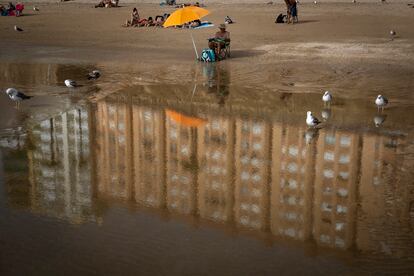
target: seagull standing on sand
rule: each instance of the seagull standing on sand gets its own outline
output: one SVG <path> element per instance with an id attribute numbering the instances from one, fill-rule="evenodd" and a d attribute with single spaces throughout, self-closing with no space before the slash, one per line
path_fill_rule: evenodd
<path id="1" fill-rule="evenodd" d="M 100 71 L 98 70 L 93 70 L 93 71 L 89 73 L 87 77 L 89 81 L 90 80 L 94 80 L 98 79 L 101 75 Z"/>
<path id="2" fill-rule="evenodd" d="M 14 28 L 15 31 L 21 32 L 24 30 L 19 27 L 15 25 Z"/>
<path id="3" fill-rule="evenodd" d="M 328 104 L 329 106 L 333 98 L 330 92 L 329 91 L 325 91 L 324 96 L 323 94 L 322 99 L 325 105 Z"/>
<path id="4" fill-rule="evenodd" d="M 316 125 L 320 124 L 320 122 L 317 118 L 313 116 L 311 111 L 308 111 L 307 114 L 306 123 L 309 127 L 313 127 L 318 126 Z"/>
<path id="5" fill-rule="evenodd" d="M 396 32 L 393 30 L 391 30 L 390 33 L 391 40 L 395 40 L 394 39 L 396 35 Z"/>
<path id="6" fill-rule="evenodd" d="M 20 104 L 21 101 L 32 98 L 32 96 L 28 96 L 14 88 L 9 88 L 5 91 L 11 100 L 12 100 L 16 102 L 16 107 L 18 108 Z"/>
<path id="7" fill-rule="evenodd" d="M 68 79 L 64 81 L 65 85 L 70 88 L 73 88 L 77 86 L 76 82 L 72 80 Z"/>
<path id="8" fill-rule="evenodd" d="M 378 112 L 380 109 L 380 107 L 382 111 L 384 108 L 388 103 L 388 99 L 381 95 L 378 95 L 375 101 L 375 105 L 376 104 L 378 108 Z"/>

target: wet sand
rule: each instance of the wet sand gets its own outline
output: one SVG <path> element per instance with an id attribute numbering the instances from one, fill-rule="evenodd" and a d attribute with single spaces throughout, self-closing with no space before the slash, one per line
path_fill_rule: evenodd
<path id="1" fill-rule="evenodd" d="M 232 73 L 231 84 L 265 89 L 275 92 L 319 93 L 328 88 L 345 97 L 371 97 L 382 91 L 391 98 L 406 97 L 412 102 L 414 44 L 413 9 L 405 3 L 386 4 L 376 3 L 322 3 L 317 5 L 306 3 L 299 6 L 300 23 L 295 25 L 274 24 L 275 16 L 285 9 L 283 4 L 267 5 L 263 4 L 229 5 L 213 4 L 208 7 L 211 13 L 206 19 L 218 25 L 226 15 L 230 15 L 237 23 L 228 27 L 232 37 L 232 59 L 225 61 Z M 106 9 L 102 8 L 94 9 L 92 4 L 67 3 L 39 4 L 40 12 L 36 13 L 28 8 L 28 15 L 18 18 L 0 17 L 0 30 L 5 38 L 0 43 L 2 48 L 9 50 L 0 52 L 0 59 L 15 62 L 77 63 L 91 63 L 108 68 L 108 73 L 133 71 L 141 80 L 127 80 L 138 84 L 142 81 L 179 83 L 192 81 L 192 73 L 195 57 L 188 30 L 180 30 L 156 28 L 120 28 L 129 15 L 134 4 L 124 4 L 119 8 Z M 173 11 L 173 8 L 149 4 L 138 4 L 140 15 L 146 17 Z M 192 31 L 199 49 L 206 47 L 206 39 L 216 32 L 215 27 Z M 392 28 L 397 31 L 397 39 L 390 41 L 389 32 Z M 15 23 L 26 30 L 19 34 L 12 29 Z"/>

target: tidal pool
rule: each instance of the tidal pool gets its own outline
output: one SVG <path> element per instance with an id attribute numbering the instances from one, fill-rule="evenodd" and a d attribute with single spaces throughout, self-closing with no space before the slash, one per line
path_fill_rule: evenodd
<path id="1" fill-rule="evenodd" d="M 112 92 L 107 86 L 95 87 L 96 83 L 85 83 L 81 96 L 61 87 L 62 77 L 26 86 L 39 100 L 25 103 L 21 110 L 16 110 L 3 94 L 0 103 L 15 114 L 12 120 L 2 121 L 0 136 L 0 271 L 4 274 L 94 274 L 219 275 L 330 274 L 411 274 L 414 268 L 414 150 L 412 110 L 414 102 L 393 105 L 379 113 L 370 98 L 344 99 L 340 97 L 329 107 L 323 105 L 318 94 L 275 93 L 267 97 L 265 92 L 230 85 L 229 76 L 206 67 L 204 77 L 189 85 L 148 84 L 127 86 Z M 324 121 L 320 129 L 307 129 L 304 120 L 307 109 Z M 65 74 L 87 71 L 90 66 L 58 69 Z M 56 92 L 37 92 L 39 85 Z M 8 78 L 1 80 L 15 85 L 20 81 Z"/>

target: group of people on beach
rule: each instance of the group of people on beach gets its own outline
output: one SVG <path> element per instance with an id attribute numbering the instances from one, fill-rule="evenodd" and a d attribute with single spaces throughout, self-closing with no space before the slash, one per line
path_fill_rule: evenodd
<path id="1" fill-rule="evenodd" d="M 95 4 L 95 8 L 102 7 L 110 8 L 111 7 L 118 7 L 119 0 L 101 0 L 96 6 Z"/>
<path id="2" fill-rule="evenodd" d="M 9 4 L 3 6 L 3 5 L 0 4 L 0 15 L 3 16 L 19 16 L 22 14 L 24 7 L 25 6 L 21 3 L 17 3 L 15 6 L 12 2 L 7 3 Z"/>
<path id="3" fill-rule="evenodd" d="M 153 26 L 157 27 L 161 27 L 169 16 L 171 14 L 165 13 L 163 14 L 165 15 L 159 15 L 155 16 L 155 19 L 151 16 L 147 18 L 140 18 L 137 8 L 133 8 L 132 15 L 131 13 L 131 18 L 126 20 L 126 23 L 122 26 L 127 27 L 153 27 Z"/>

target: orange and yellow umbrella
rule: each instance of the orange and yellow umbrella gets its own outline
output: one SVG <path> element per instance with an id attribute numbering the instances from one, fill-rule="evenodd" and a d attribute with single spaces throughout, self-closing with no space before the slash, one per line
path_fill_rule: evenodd
<path id="1" fill-rule="evenodd" d="M 206 123 L 206 120 L 201 119 L 196 117 L 192 117 L 184 115 L 181 113 L 166 109 L 166 115 L 171 119 L 177 123 L 184 126 L 193 127 L 197 127 L 202 125 Z"/>
<path id="2" fill-rule="evenodd" d="M 203 16 L 204 17 L 210 13 L 208 10 L 201 8 L 193 6 L 189 6 L 189 7 L 182 8 L 177 10 L 170 15 L 165 22 L 164 21 L 163 27 L 168 27 L 182 25 L 189 22 L 196 20 L 200 20 Z"/>

